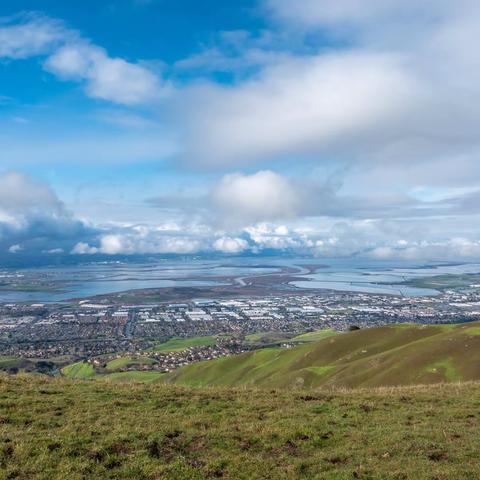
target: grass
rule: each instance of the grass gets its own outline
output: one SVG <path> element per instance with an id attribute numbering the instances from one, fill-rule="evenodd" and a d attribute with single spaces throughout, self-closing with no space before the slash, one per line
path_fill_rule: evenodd
<path id="1" fill-rule="evenodd" d="M 17 357 L 0 356 L 0 368 L 8 367 L 11 366 L 15 366 L 18 362 L 19 361 Z"/>
<path id="2" fill-rule="evenodd" d="M 160 380 L 164 374 L 157 371 L 138 371 L 134 370 L 124 372 L 96 373 L 93 366 L 85 362 L 77 362 L 62 368 L 61 372 L 64 377 L 70 379 L 90 379 L 120 382 L 132 381 L 143 382 L 151 382 Z M 107 364 L 106 370 L 115 370 L 126 366 L 135 365 L 141 366 L 145 364 L 154 363 L 153 359 L 138 357 L 124 357 L 113 360 Z"/>
<path id="3" fill-rule="evenodd" d="M 462 380 L 451 359 L 444 359 L 436 362 L 431 365 L 427 368 L 427 372 L 435 374 L 439 372 L 442 374 L 446 381 L 453 382 Z"/>
<path id="4" fill-rule="evenodd" d="M 316 375 L 323 376 L 328 374 L 334 371 L 336 367 L 334 366 L 325 366 L 317 367 L 313 366 L 311 367 L 307 367 L 306 370 L 315 374 Z"/>
<path id="5" fill-rule="evenodd" d="M 86 379 L 95 377 L 95 372 L 93 366 L 85 362 L 77 362 L 70 365 L 68 365 L 62 368 L 61 373 L 68 378 L 73 379 Z"/>
<path id="6" fill-rule="evenodd" d="M 477 383 L 355 390 L 310 390 L 191 388 L 158 384 L 90 382 L 22 375 L 0 375 L 0 479 L 41 480 L 120 479 L 124 480 L 267 479 L 315 479 L 337 480 L 356 479 L 433 479 L 480 479 L 480 461 L 478 456 L 480 387 Z"/>
<path id="7" fill-rule="evenodd" d="M 315 342 L 329 337 L 337 335 L 339 332 L 332 329 L 326 329 L 310 332 L 296 336 L 289 340 L 289 343 Z"/>
<path id="8" fill-rule="evenodd" d="M 273 332 L 257 332 L 259 333 L 250 334 L 245 336 L 246 341 L 254 343 L 260 341 L 264 336 L 269 334 Z"/>
<path id="9" fill-rule="evenodd" d="M 150 349 L 147 351 L 158 352 L 170 352 L 181 351 L 186 349 L 190 347 L 199 346 L 206 346 L 215 345 L 216 341 L 217 341 L 216 336 L 205 336 L 203 337 L 181 338 L 173 338 L 167 341 L 168 342 L 161 343 Z"/>
<path id="10" fill-rule="evenodd" d="M 468 333 L 470 335 L 480 335 L 480 326 L 474 326 L 476 327 L 471 327 L 466 329 L 466 333 Z"/>
<path id="11" fill-rule="evenodd" d="M 106 364 L 106 370 L 116 370 L 122 368 L 133 366 L 151 365 L 155 363 L 155 360 L 147 357 L 141 357 L 143 356 L 137 357 L 128 356 L 126 357 L 122 357 L 114 359 L 110 361 Z"/>
<path id="12" fill-rule="evenodd" d="M 301 343 L 314 342 L 340 333 L 331 329 L 324 329 L 294 336 L 294 334 L 282 332 L 261 332 L 248 335 L 245 338 L 248 343 L 256 345 L 270 345 L 268 346 L 279 345 L 285 343 Z"/>
<path id="13" fill-rule="evenodd" d="M 97 377 L 97 379 L 109 381 L 122 382 L 136 381 L 149 383 L 160 380 L 164 374 L 160 372 L 154 371 L 129 371 L 125 372 L 119 372 L 111 373 L 103 375 Z"/>
<path id="14" fill-rule="evenodd" d="M 257 332 L 259 333 L 250 334 L 245 337 L 246 342 L 252 345 L 263 346 L 270 346 L 279 344 L 290 341 L 290 339 L 294 336 L 292 333 L 284 332 Z"/>
<path id="15" fill-rule="evenodd" d="M 305 387 L 331 386 L 347 388 L 407 385 L 459 381 L 480 380 L 480 335 L 476 334 L 480 327 L 479 322 L 444 326 L 428 325 L 404 325 L 387 326 L 350 332 L 334 336 L 327 333 L 322 340 L 305 344 L 289 349 L 262 349 L 231 357 L 202 362 L 186 366 L 165 376 L 164 381 L 189 386 L 207 385 L 228 386 L 254 385 L 263 387 L 284 388 L 301 385 Z"/>

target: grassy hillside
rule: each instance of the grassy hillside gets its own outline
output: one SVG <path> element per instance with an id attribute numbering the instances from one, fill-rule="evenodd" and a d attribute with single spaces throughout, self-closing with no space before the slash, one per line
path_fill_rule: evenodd
<path id="1" fill-rule="evenodd" d="M 88 379 L 92 380 L 121 381 L 121 382 L 134 380 L 135 381 L 151 382 L 160 380 L 165 375 L 157 371 L 145 371 L 139 370 L 125 371 L 115 371 L 124 367 L 137 367 L 141 369 L 142 365 L 154 363 L 154 359 L 128 356 L 128 357 L 122 357 L 108 362 L 104 373 L 96 373 L 94 367 L 89 363 L 81 361 L 66 366 L 61 369 L 61 374 L 65 377 L 72 380 L 84 380 Z"/>
<path id="2" fill-rule="evenodd" d="M 315 342 L 338 334 L 338 332 L 332 329 L 325 329 L 323 330 L 319 330 L 298 335 L 294 337 L 287 342 L 291 343 L 300 343 Z"/>
<path id="3" fill-rule="evenodd" d="M 213 385 L 231 386 L 248 385 L 271 387 L 314 387 L 323 386 L 366 387 L 421 384 L 475 380 L 480 380 L 480 322 L 471 324 L 436 326 L 408 325 L 395 325 L 350 332 L 328 337 L 316 342 L 289 349 L 273 348 L 258 350 L 237 356 L 192 364 L 166 376 L 165 381 L 192 386 Z"/>
<path id="4" fill-rule="evenodd" d="M 116 358 L 112 360 L 107 363 L 105 369 L 113 371 L 122 368 L 129 367 L 133 367 L 137 366 L 140 367 L 144 365 L 151 365 L 155 363 L 155 360 L 148 357 L 138 356 L 128 356 Z"/>
<path id="5" fill-rule="evenodd" d="M 119 382 L 127 382 L 131 381 L 146 382 L 148 383 L 158 381 L 166 374 L 156 371 L 127 371 L 125 372 L 117 372 L 100 375 L 94 377 L 98 380 L 101 380 Z"/>
<path id="6" fill-rule="evenodd" d="M 86 362 L 81 361 L 69 365 L 62 368 L 61 373 L 65 376 L 71 379 L 82 379 L 93 378 L 95 375 L 94 367 Z"/>
<path id="7" fill-rule="evenodd" d="M 269 346 L 279 345 L 283 343 L 303 343 L 312 342 L 338 334 L 337 331 L 330 329 L 323 329 L 295 336 L 295 334 L 284 332 L 263 332 L 247 335 L 245 338 L 248 343 L 252 345 L 260 346 L 264 345 Z"/>
<path id="8" fill-rule="evenodd" d="M 478 458 L 480 384 L 445 385 L 337 392 L 270 389 L 196 389 L 160 384 L 113 384 L 21 375 L 17 376 L 0 375 L 0 479 L 43 480 L 86 479 L 183 480 L 215 478 L 234 479 L 353 479 L 480 479 L 480 462 Z"/>
<path id="9" fill-rule="evenodd" d="M 155 352 L 168 352 L 181 351 L 186 349 L 190 347 L 201 346 L 206 346 L 215 345 L 217 338 L 216 336 L 206 336 L 204 337 L 178 338 L 173 338 L 164 343 L 160 343 L 154 347 L 148 350 Z"/>

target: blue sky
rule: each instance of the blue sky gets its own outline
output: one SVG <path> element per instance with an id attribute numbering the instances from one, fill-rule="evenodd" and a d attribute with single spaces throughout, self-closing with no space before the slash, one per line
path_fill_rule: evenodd
<path id="1" fill-rule="evenodd" d="M 297 0 L 202 1 L 138 0 L 66 2 L 2 1 L 0 18 L 0 255 L 69 255 L 220 252 L 229 254 L 295 251 L 318 256 L 363 256 L 406 259 L 478 258 L 480 254 L 477 201 L 480 197 L 480 144 L 478 137 L 480 68 L 475 47 L 479 39 L 480 8 L 473 0 L 382 0 Z"/>

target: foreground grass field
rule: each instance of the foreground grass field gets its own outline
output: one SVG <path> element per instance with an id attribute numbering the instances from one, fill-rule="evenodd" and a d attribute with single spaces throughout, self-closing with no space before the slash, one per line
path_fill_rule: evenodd
<path id="1" fill-rule="evenodd" d="M 234 389 L 207 388 L 195 389 L 157 384 L 112 384 L 104 382 L 76 381 L 24 375 L 14 376 L 0 375 L 0 478 L 29 480 L 124 479 L 174 480 L 215 478 L 236 479 L 440 479 L 480 479 L 478 446 L 480 439 L 480 385 L 474 383 L 337 392 L 329 391 Z"/>
<path id="2" fill-rule="evenodd" d="M 200 362 L 186 366 L 164 377 L 164 381 L 191 386 L 237 386 L 246 385 L 277 388 L 333 386 L 349 388 L 424 384 L 476 380 L 480 380 L 480 324 L 476 322 L 456 325 L 424 325 L 400 324 L 361 330 L 334 335 L 328 332 L 318 332 L 297 338 L 312 338 L 318 340 L 291 349 L 267 348 L 246 353 L 241 355 Z"/>

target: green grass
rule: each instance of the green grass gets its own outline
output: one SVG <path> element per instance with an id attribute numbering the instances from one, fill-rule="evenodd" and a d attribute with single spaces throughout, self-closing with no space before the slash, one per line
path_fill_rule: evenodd
<path id="1" fill-rule="evenodd" d="M 315 374 L 316 375 L 323 376 L 335 371 L 336 367 L 334 366 L 327 366 L 317 367 L 313 366 L 311 367 L 307 367 L 306 370 Z"/>
<path id="2" fill-rule="evenodd" d="M 19 359 L 15 357 L 1 356 L 0 357 L 0 368 L 8 367 L 17 365 L 17 364 L 19 361 Z"/>
<path id="3" fill-rule="evenodd" d="M 477 327 L 471 327 L 466 329 L 465 332 L 469 334 L 470 335 L 480 335 L 480 326 L 475 326 Z"/>
<path id="4" fill-rule="evenodd" d="M 475 383 L 346 391 L 310 390 L 191 388 L 158 384 L 90 382 L 22 375 L 14 376 L 0 375 L 0 479 L 39 480 L 109 480 L 195 480 L 217 478 L 228 480 L 282 479 L 363 480 L 480 479 L 480 461 L 478 456 L 480 385 Z"/>
<path id="5" fill-rule="evenodd" d="M 61 372 L 64 377 L 71 379 L 87 379 L 104 380 L 112 382 L 138 381 L 141 382 L 152 382 L 161 379 L 164 374 L 157 371 L 135 371 L 137 370 L 122 372 L 100 373 L 96 373 L 93 366 L 85 362 L 77 362 L 62 368 Z M 109 362 L 110 367 L 107 371 L 116 369 L 131 365 L 140 365 L 148 363 L 148 359 L 153 363 L 153 359 L 143 358 L 139 359 L 130 357 L 123 357 Z M 134 362 L 140 360 L 136 363 Z"/>
<path id="6" fill-rule="evenodd" d="M 126 372 L 119 372 L 111 373 L 103 375 L 97 377 L 97 379 L 102 380 L 118 382 L 127 382 L 132 381 L 145 382 L 149 383 L 150 382 L 158 381 L 164 374 L 160 372 L 154 371 L 128 371 Z"/>
<path id="7" fill-rule="evenodd" d="M 296 336 L 289 340 L 289 344 L 290 343 L 315 342 L 329 337 L 337 335 L 339 332 L 332 329 L 323 329 L 325 330 L 320 330 L 306 333 L 301 335 Z"/>
<path id="8" fill-rule="evenodd" d="M 77 362 L 66 366 L 61 369 L 61 373 L 68 378 L 73 379 L 86 379 L 95 377 L 95 372 L 93 366 L 85 362 Z"/>
<path id="9" fill-rule="evenodd" d="M 244 338 L 248 343 L 253 344 L 261 345 L 261 344 L 273 346 L 274 345 L 279 345 L 285 343 L 301 343 L 314 342 L 324 338 L 338 334 L 339 332 L 329 329 L 324 329 L 295 336 L 294 334 L 282 332 L 261 332 L 248 335 Z"/>
<path id="10" fill-rule="evenodd" d="M 165 376 L 165 381 L 189 386 L 206 385 L 231 386 L 252 385 L 277 388 L 333 386 L 338 387 L 372 387 L 475 380 L 480 380 L 480 335 L 476 335 L 479 323 L 446 326 L 406 324 L 359 330 L 325 338 L 289 349 L 265 349 L 225 358 L 188 365 Z"/>
<path id="11" fill-rule="evenodd" d="M 458 372 L 451 359 L 445 359 L 437 361 L 428 367 L 427 368 L 427 372 L 435 374 L 440 373 L 446 381 L 452 382 L 462 380 Z"/>
<path id="12" fill-rule="evenodd" d="M 215 345 L 217 336 L 205 336 L 203 337 L 181 338 L 173 338 L 167 341 L 168 342 L 161 343 L 148 350 L 154 352 L 168 352 L 181 351 L 186 349 L 190 347 L 201 346 L 206 346 Z"/>
<path id="13" fill-rule="evenodd" d="M 278 333 L 276 332 L 257 332 L 259 333 L 250 334 L 245 336 L 245 340 L 249 343 L 257 343 L 262 341 L 263 340 L 267 339 L 269 340 L 271 335 L 275 335 Z"/>
<path id="14" fill-rule="evenodd" d="M 276 344 L 280 344 L 289 341 L 294 335 L 290 333 L 284 332 L 260 332 L 248 335 L 245 338 L 246 342 L 252 345 L 267 346 L 267 345 L 271 346 Z"/>
<path id="15" fill-rule="evenodd" d="M 148 357 L 138 356 L 128 356 L 114 359 L 108 362 L 106 366 L 106 370 L 115 370 L 126 367 L 134 366 L 151 365 L 156 361 Z"/>

